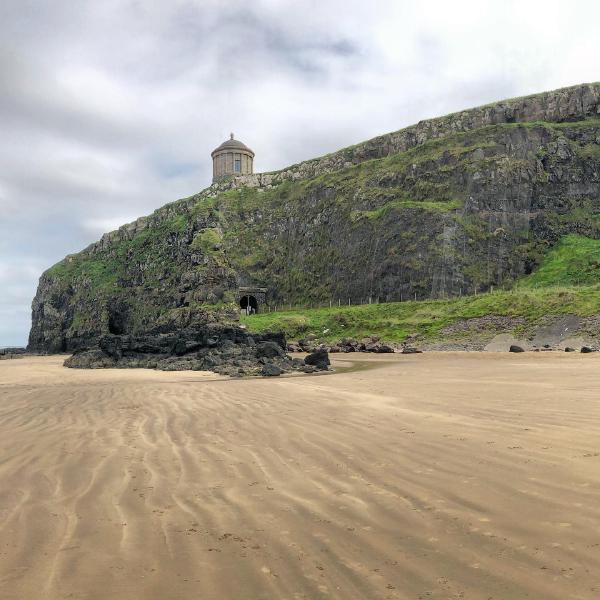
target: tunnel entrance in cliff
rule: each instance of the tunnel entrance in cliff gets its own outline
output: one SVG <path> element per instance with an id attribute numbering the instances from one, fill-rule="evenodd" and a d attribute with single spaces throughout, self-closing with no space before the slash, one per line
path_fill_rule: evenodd
<path id="1" fill-rule="evenodd" d="M 235 298 L 239 305 L 242 314 L 255 314 L 264 311 L 267 304 L 267 288 L 251 286 L 242 286 L 244 287 L 239 287 L 235 294 Z"/>
<path id="2" fill-rule="evenodd" d="M 259 312 L 259 305 L 257 299 L 252 295 L 243 295 L 240 300 L 240 306 L 241 310 L 247 314 L 255 314 Z"/>

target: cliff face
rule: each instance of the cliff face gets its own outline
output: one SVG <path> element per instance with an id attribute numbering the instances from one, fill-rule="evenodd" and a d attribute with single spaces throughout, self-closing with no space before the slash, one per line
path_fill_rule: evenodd
<path id="1" fill-rule="evenodd" d="M 235 319 L 234 291 L 241 285 L 265 286 L 272 304 L 339 301 L 396 300 L 465 294 L 502 284 L 530 271 L 559 237 L 570 232 L 600 238 L 600 85 L 595 83 L 508 101 L 431 120 L 275 173 L 253 175 L 214 185 L 197 195 L 169 204 L 150 215 L 107 235 L 80 253 L 66 258 L 43 274 L 34 302 L 30 349 L 41 351 L 72 350 L 103 333 L 143 333 Z"/>

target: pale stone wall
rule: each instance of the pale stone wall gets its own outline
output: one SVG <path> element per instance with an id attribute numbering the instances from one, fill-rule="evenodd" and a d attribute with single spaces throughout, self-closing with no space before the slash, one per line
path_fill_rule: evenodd
<path id="1" fill-rule="evenodd" d="M 253 157 L 251 153 L 241 149 L 226 149 L 214 153 L 213 158 L 213 183 L 227 176 L 232 176 L 251 175 L 253 172 Z M 235 161 L 240 160 L 240 172 L 235 172 Z"/>

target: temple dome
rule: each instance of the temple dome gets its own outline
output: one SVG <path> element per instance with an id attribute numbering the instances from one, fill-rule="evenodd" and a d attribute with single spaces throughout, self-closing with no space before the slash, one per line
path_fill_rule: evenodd
<path id="1" fill-rule="evenodd" d="M 213 183 L 223 180 L 225 178 L 232 176 L 248 175 L 253 173 L 253 164 L 254 152 L 242 142 L 234 138 L 233 132 L 229 139 L 224 142 L 214 150 L 211 154 L 213 161 Z"/>
<path id="2" fill-rule="evenodd" d="M 225 150 L 243 150 L 249 153 L 254 157 L 254 152 L 242 142 L 234 138 L 234 133 L 230 134 L 230 138 L 217 147 L 211 154 L 213 157 L 217 152 Z"/>

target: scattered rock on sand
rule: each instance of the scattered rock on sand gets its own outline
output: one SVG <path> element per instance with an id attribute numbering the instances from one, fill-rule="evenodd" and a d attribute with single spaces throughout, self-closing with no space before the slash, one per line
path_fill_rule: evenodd
<path id="1" fill-rule="evenodd" d="M 394 353 L 394 349 L 392 346 L 378 342 L 370 348 L 366 350 L 367 352 L 380 353 Z"/>
<path id="2" fill-rule="evenodd" d="M 525 348 L 529 345 L 521 339 L 519 339 L 510 333 L 504 333 L 495 335 L 484 347 L 484 350 L 490 352 L 507 352 L 513 344 Z"/>
<path id="3" fill-rule="evenodd" d="M 363 339 L 358 345 L 358 351 L 362 352 L 383 353 L 393 353 L 394 349 L 390 346 L 381 342 L 380 338 L 371 336 Z"/>
<path id="4" fill-rule="evenodd" d="M 404 348 L 403 346 L 401 353 L 404 354 L 413 354 L 422 353 L 422 351 L 414 347 L 406 346 Z"/>
<path id="5" fill-rule="evenodd" d="M 566 347 L 565 347 L 564 351 L 567 352 L 573 352 L 577 351 L 573 348 L 568 346 Z"/>
<path id="6" fill-rule="evenodd" d="M 582 346 L 580 352 L 583 353 L 590 353 L 595 352 L 595 349 L 589 346 Z"/>
<path id="7" fill-rule="evenodd" d="M 310 365 L 316 367 L 317 370 L 328 370 L 330 363 L 329 354 L 326 348 L 321 348 L 305 357 L 304 361 L 306 365 Z"/>

